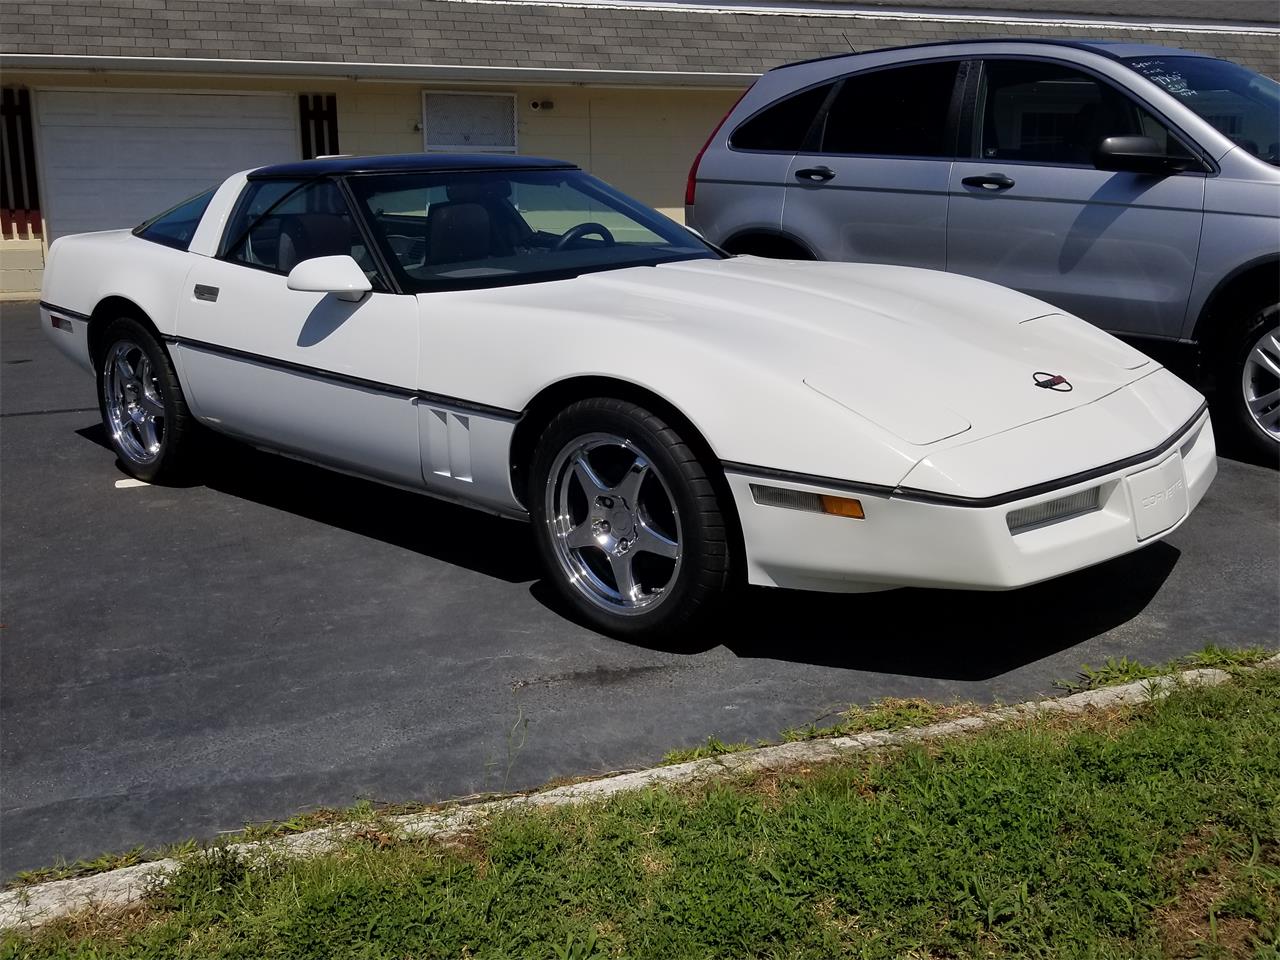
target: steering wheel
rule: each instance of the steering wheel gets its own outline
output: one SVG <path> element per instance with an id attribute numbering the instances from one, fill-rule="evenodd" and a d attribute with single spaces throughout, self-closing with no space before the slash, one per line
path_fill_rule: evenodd
<path id="1" fill-rule="evenodd" d="M 597 235 L 603 240 L 605 245 L 610 247 L 615 245 L 615 239 L 609 230 L 602 224 L 595 222 L 584 222 L 569 229 L 556 240 L 552 248 L 555 251 L 562 251 L 578 240 L 589 235 Z"/>

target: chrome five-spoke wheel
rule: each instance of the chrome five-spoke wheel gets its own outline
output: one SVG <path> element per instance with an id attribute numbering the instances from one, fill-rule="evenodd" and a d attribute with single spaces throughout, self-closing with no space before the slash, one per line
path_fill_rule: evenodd
<path id="1" fill-rule="evenodd" d="M 151 360 L 140 345 L 128 340 L 118 340 L 110 346 L 103 365 L 103 392 L 107 424 L 118 449 L 135 464 L 144 465 L 153 463 L 160 455 L 165 433 L 164 399 Z"/>
<path id="2" fill-rule="evenodd" d="M 1252 419 L 1262 431 L 1276 441 L 1280 441 L 1280 331 L 1274 327 L 1263 330 L 1249 350 L 1244 362 L 1241 384 L 1244 402 Z"/>
<path id="3" fill-rule="evenodd" d="M 649 611 L 663 601 L 680 573 L 682 558 L 681 520 L 668 481 L 635 444 L 624 437 L 602 432 L 582 435 L 563 447 L 554 459 L 547 478 L 544 516 L 556 560 L 569 583 L 591 603 L 614 614 L 633 615 Z"/>

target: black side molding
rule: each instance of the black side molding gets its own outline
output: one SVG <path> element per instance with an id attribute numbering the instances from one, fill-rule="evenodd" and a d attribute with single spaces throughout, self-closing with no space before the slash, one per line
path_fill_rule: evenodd
<path id="1" fill-rule="evenodd" d="M 87 322 L 91 320 L 90 316 L 58 306 L 42 300 L 38 302 L 40 307 L 52 313 L 55 313 L 62 317 L 83 322 Z"/>
<path id="2" fill-rule="evenodd" d="M 272 368 L 360 389 L 379 392 L 392 396 L 416 400 L 424 404 L 446 407 L 467 414 L 515 422 L 522 417 L 522 412 L 353 376 L 194 339 L 169 335 L 164 337 L 166 343 Z"/>
<path id="3" fill-rule="evenodd" d="M 773 479 L 799 483 L 856 493 L 885 497 L 893 496 L 897 488 L 890 486 L 851 481 L 778 469 L 731 461 L 722 461 L 721 465 L 726 472 L 745 475 L 758 478 Z"/>

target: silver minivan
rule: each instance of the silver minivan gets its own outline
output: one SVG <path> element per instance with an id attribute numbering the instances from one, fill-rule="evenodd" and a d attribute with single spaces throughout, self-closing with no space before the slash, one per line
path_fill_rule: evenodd
<path id="1" fill-rule="evenodd" d="M 1123 336 L 1195 344 L 1201 383 L 1215 395 L 1219 431 L 1234 431 L 1262 456 L 1274 460 L 1280 443 L 1280 84 L 1234 63 L 1177 49 L 1103 42 L 987 41 L 937 44 L 831 57 L 777 68 L 760 78 L 723 120 L 693 164 L 686 193 L 687 222 L 728 252 L 763 256 L 908 264 L 976 276 L 1024 291 Z"/>

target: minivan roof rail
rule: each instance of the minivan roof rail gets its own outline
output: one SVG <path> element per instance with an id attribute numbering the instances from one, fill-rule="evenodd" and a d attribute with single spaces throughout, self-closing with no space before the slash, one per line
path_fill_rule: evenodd
<path id="1" fill-rule="evenodd" d="M 1004 37 L 1000 38 L 972 38 L 872 48 L 863 51 L 843 52 L 784 64 L 771 68 L 769 72 L 815 63 L 849 58 L 875 53 L 981 44 L 1039 44 L 1088 50 L 1118 60 L 1131 56 L 1172 55 L 1190 57 L 1208 57 L 1208 55 L 1179 48 L 1132 43 L 1127 41 L 1093 40 L 1079 40 L 1027 37 Z"/>

